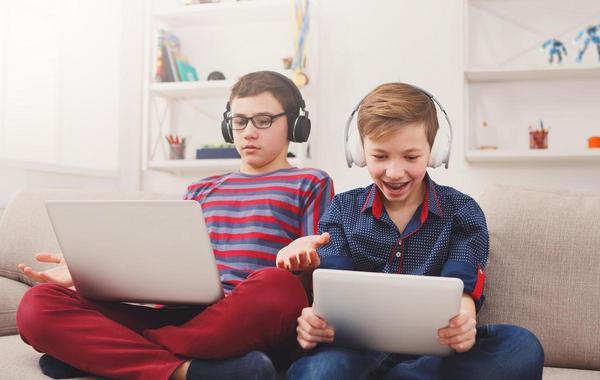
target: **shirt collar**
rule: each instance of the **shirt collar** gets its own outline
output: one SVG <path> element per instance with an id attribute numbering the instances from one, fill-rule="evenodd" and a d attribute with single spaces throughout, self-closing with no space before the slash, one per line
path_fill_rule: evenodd
<path id="1" fill-rule="evenodd" d="M 427 217 L 428 213 L 431 212 L 438 216 L 443 217 L 443 213 L 436 188 L 437 186 L 427 173 L 424 178 L 423 181 L 426 187 L 426 191 L 424 200 L 422 204 L 421 213 L 421 222 L 423 223 Z M 381 218 L 383 207 L 383 195 L 378 187 L 373 183 L 370 188 L 360 213 L 363 213 L 370 209 L 374 217 L 378 220 Z"/>
<path id="2" fill-rule="evenodd" d="M 372 184 L 369 191 L 360 213 L 363 213 L 370 208 L 374 217 L 378 220 L 381 218 L 383 206 L 383 196 L 380 191 L 378 187 L 374 184 Z"/>

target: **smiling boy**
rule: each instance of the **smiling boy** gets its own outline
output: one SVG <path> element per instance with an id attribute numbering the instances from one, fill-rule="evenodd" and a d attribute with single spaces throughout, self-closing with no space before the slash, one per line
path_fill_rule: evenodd
<path id="1" fill-rule="evenodd" d="M 438 331 L 439 344 L 451 347 L 457 353 L 444 358 L 429 356 L 403 355 L 363 350 L 347 349 L 328 345 L 335 341 L 335 330 L 310 307 L 305 308 L 298 319 L 297 340 L 309 354 L 294 363 L 287 372 L 290 379 L 363 379 L 375 376 L 391 379 L 541 379 L 543 363 L 543 349 L 534 335 L 523 328 L 505 325 L 477 326 L 476 311 L 483 301 L 484 269 L 487 261 L 489 240 L 484 214 L 472 198 L 450 187 L 438 185 L 428 176 L 427 167 L 435 167 L 448 162 L 450 142 L 439 129 L 433 97 L 421 89 L 402 83 L 389 83 L 377 87 L 363 99 L 358 109 L 358 146 L 347 148 L 354 163 L 367 168 L 374 184 L 336 195 L 319 224 L 319 231 L 330 235 L 330 244 L 317 248 L 319 259 L 311 263 L 310 270 L 318 265 L 372 272 L 454 277 L 463 280 L 465 290 L 460 303 L 460 312 Z M 278 263 L 298 270 L 307 267 L 291 255 L 280 253 Z"/>

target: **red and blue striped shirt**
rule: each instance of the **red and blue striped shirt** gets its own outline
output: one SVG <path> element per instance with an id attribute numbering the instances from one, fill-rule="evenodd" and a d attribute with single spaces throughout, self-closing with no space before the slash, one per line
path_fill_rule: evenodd
<path id="1" fill-rule="evenodd" d="M 185 199 L 198 201 L 202 207 L 207 227 L 225 291 L 229 292 L 254 271 L 275 265 L 275 259 L 279 250 L 297 238 L 318 233 L 318 221 L 332 199 L 334 192 L 332 180 L 325 171 L 309 168 L 287 168 L 265 174 L 251 175 L 238 172 L 206 178 L 189 186 Z"/>

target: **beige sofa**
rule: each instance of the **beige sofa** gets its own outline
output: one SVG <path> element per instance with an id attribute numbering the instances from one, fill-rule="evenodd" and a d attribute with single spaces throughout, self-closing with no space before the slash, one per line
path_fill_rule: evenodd
<path id="1" fill-rule="evenodd" d="M 564 379 L 600 379 L 600 194 L 592 195 L 531 190 L 508 187 L 491 187 L 479 200 L 487 216 L 491 241 L 486 290 L 488 297 L 479 317 L 480 323 L 511 323 L 524 326 L 535 332 L 545 348 L 546 356 L 545 380 Z M 23 261 L 31 262 L 32 254 L 44 250 L 58 251 L 58 246 L 45 212 L 44 203 L 45 199 L 128 199 L 145 198 L 156 199 L 156 195 L 100 193 L 36 190 L 18 193 L 9 204 L 0 222 L 0 336 L 0 361 L 1 379 L 44 379 L 37 366 L 39 354 L 22 342 L 16 332 L 14 314 L 21 296 L 29 287 L 28 281 L 16 271 L 16 264 Z"/>

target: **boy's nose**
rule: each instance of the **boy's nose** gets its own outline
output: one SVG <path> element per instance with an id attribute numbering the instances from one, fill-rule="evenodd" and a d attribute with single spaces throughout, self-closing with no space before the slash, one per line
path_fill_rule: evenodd
<path id="1" fill-rule="evenodd" d="M 246 127 L 242 130 L 242 134 L 244 138 L 256 138 L 258 135 L 258 130 L 254 125 L 250 119 L 247 124 Z"/>
<path id="2" fill-rule="evenodd" d="M 404 177 L 404 173 L 405 173 L 404 167 L 400 164 L 392 163 L 390 163 L 386 170 L 386 176 L 391 179 L 399 179 Z"/>

